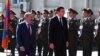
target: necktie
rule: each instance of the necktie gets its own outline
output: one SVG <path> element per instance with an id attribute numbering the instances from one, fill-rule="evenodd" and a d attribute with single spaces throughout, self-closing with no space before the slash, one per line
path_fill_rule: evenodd
<path id="1" fill-rule="evenodd" d="M 60 17 L 60 22 L 63 27 L 62 19 Z"/>

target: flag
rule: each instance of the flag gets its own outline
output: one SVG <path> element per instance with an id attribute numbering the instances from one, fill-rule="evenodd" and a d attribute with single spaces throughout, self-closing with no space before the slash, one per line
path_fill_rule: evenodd
<path id="1" fill-rule="evenodd" d="M 7 33 L 8 29 L 9 25 L 8 27 L 9 23 L 10 17 L 10 0 L 7 0 L 6 7 L 6 16 L 4 20 L 4 27 L 2 39 L 2 48 L 7 49 L 8 47 L 9 38 L 8 37 L 8 31 Z"/>

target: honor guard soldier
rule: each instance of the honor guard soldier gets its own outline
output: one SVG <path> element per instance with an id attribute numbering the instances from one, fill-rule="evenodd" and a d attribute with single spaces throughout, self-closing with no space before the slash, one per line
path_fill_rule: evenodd
<path id="1" fill-rule="evenodd" d="M 19 23 L 21 22 L 24 21 L 24 15 L 26 12 L 22 10 L 20 12 L 20 16 L 18 24 Z"/>
<path id="2" fill-rule="evenodd" d="M 80 33 L 81 31 L 81 37 L 80 38 L 82 42 L 83 50 L 83 56 L 91 56 L 92 54 L 92 45 L 94 37 L 94 33 L 93 35 L 94 29 L 95 21 L 92 17 L 93 13 L 91 9 L 84 9 L 82 10 L 83 14 L 82 12 L 83 18 L 83 20 L 82 18 L 80 25 L 81 23 L 80 29 L 81 29 Z"/>
<path id="3" fill-rule="evenodd" d="M 16 44 L 16 29 L 18 21 L 18 18 L 14 15 L 16 15 L 14 11 L 10 10 L 10 14 L 9 27 L 8 34 L 10 38 L 10 40 L 9 47 L 7 48 L 11 49 L 11 56 L 15 56 L 15 52 Z"/>
<path id="4" fill-rule="evenodd" d="M 36 32 L 36 39 L 38 50 L 39 55 L 41 52 L 39 52 L 40 49 L 38 48 L 42 45 L 40 44 L 41 42 L 39 38 L 40 36 L 38 32 L 39 26 L 38 26 L 40 22 L 41 17 L 40 16 L 40 12 L 38 10 L 37 14 L 34 10 L 32 10 L 32 25 L 34 25 Z M 36 16 L 37 15 L 37 18 Z"/>
<path id="5" fill-rule="evenodd" d="M 78 31 L 80 22 L 76 17 L 78 13 L 78 12 L 71 8 L 67 10 L 69 11 L 68 14 L 69 19 L 68 17 L 69 20 L 69 24 L 68 22 L 69 26 L 69 30 L 68 28 L 69 32 L 68 31 L 69 35 L 68 34 L 69 37 L 68 38 L 69 46 L 68 44 L 69 52 L 69 56 L 76 56 L 77 52 L 77 48 L 78 38 Z M 72 34 L 73 34 L 73 35 L 72 36 Z"/>
<path id="6" fill-rule="evenodd" d="M 38 19 L 36 17 L 36 13 L 33 9 L 32 11 L 32 24 L 35 25 L 35 26 L 37 32 L 38 27 L 38 23 L 39 23 Z"/>
<path id="7" fill-rule="evenodd" d="M 43 56 L 47 56 L 48 52 L 48 33 L 49 21 L 49 17 L 48 19 L 49 12 L 46 10 L 44 10 L 43 17 L 40 21 L 40 24 L 39 24 L 41 28 L 40 37 L 41 35 L 41 42 L 43 43 L 39 43 L 42 45 L 39 45 L 39 56 L 41 56 L 42 46 L 43 48 Z"/>
<path id="8" fill-rule="evenodd" d="M 99 56 L 100 56 L 100 9 L 99 11 L 99 18 L 96 19 L 95 22 L 96 23 L 95 28 L 95 38 L 97 47 L 98 55 Z"/>

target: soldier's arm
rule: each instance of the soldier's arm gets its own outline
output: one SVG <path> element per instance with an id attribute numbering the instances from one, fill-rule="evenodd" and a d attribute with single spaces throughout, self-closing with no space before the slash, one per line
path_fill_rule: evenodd
<path id="1" fill-rule="evenodd" d="M 96 37 L 98 29 L 98 21 L 99 20 L 95 19 L 94 31 L 94 37 Z"/>
<path id="2" fill-rule="evenodd" d="M 83 20 L 80 20 L 79 27 L 79 31 L 78 29 L 79 38 L 82 34 L 83 24 Z"/>

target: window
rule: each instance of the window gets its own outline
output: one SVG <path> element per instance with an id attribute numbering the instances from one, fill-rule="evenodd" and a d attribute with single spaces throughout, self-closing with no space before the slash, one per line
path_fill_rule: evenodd
<path id="1" fill-rule="evenodd" d="M 13 0 L 13 4 L 17 4 L 19 2 L 17 0 Z"/>
<path id="2" fill-rule="evenodd" d="M 19 2 L 24 2 L 24 0 L 19 0 Z"/>
<path id="3" fill-rule="evenodd" d="M 21 2 L 24 2 L 24 0 L 11 0 L 13 6 L 16 5 L 17 5 Z"/>
<path id="4" fill-rule="evenodd" d="M 17 5 L 19 2 L 19 0 L 12 0 L 12 5 Z"/>

